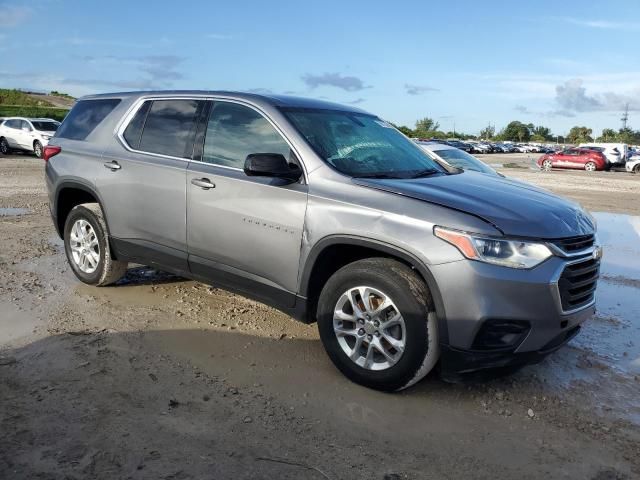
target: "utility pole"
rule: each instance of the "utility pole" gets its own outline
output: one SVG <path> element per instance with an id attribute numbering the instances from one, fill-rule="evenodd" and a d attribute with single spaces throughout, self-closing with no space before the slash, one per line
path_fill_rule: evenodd
<path id="1" fill-rule="evenodd" d="M 628 119 L 629 103 L 626 103 L 625 108 L 623 115 L 621 119 L 622 123 L 622 129 L 626 131 Z"/>

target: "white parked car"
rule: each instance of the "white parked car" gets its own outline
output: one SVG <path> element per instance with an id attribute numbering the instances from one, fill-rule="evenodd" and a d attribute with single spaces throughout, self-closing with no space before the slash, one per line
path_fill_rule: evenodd
<path id="1" fill-rule="evenodd" d="M 605 156 L 610 164 L 614 166 L 623 166 L 629 154 L 629 149 L 627 144 L 621 143 L 584 143 L 579 145 L 579 147 L 601 151 Z"/>
<path id="2" fill-rule="evenodd" d="M 44 148 L 55 133 L 60 123 L 54 120 L 46 118 L 35 118 L 9 117 L 3 119 L 0 125 L 0 153 L 7 154 L 14 150 L 20 150 L 34 153 L 37 157 L 41 158 L 43 153 Z"/>
<path id="3" fill-rule="evenodd" d="M 628 172 L 632 172 L 636 174 L 640 174 L 640 156 L 633 156 L 626 162 L 625 167 Z"/>

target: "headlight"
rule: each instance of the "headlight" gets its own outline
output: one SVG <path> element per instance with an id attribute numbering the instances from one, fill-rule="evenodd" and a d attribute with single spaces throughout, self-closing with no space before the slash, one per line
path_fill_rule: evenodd
<path id="1" fill-rule="evenodd" d="M 500 239 L 471 234 L 436 226 L 433 231 L 436 236 L 455 246 L 466 258 L 483 262 L 512 268 L 529 269 L 539 265 L 553 255 L 551 251 L 545 244 L 518 240 Z"/>

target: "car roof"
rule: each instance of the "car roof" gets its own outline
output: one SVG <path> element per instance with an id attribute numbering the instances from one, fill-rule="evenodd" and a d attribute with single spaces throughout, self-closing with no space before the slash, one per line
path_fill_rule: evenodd
<path id="1" fill-rule="evenodd" d="M 80 98 L 79 101 L 86 100 L 106 98 L 126 98 L 164 96 L 174 96 L 178 97 L 185 96 L 221 97 L 230 99 L 245 100 L 250 102 L 260 101 L 275 107 L 287 107 L 317 109 L 337 110 L 368 114 L 368 112 L 355 107 L 327 101 L 303 97 L 265 93 L 240 92 L 232 91 L 187 90 L 186 90 L 160 90 L 156 91 L 142 91 L 120 92 L 103 94 L 89 95 Z"/>

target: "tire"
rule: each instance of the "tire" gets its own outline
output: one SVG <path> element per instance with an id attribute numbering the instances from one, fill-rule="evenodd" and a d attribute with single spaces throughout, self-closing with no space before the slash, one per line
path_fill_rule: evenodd
<path id="1" fill-rule="evenodd" d="M 128 262 L 114 260 L 111 255 L 108 239 L 108 232 L 101 207 L 96 203 L 86 203 L 74 207 L 66 218 L 64 229 L 64 246 L 68 262 L 77 278 L 84 283 L 97 286 L 104 286 L 114 283 L 123 276 L 127 269 Z M 80 248 L 86 253 L 79 253 Z M 84 239 L 84 244 L 80 241 Z"/>
<path id="2" fill-rule="evenodd" d="M 37 158 L 42 158 L 43 156 L 43 147 L 41 143 L 37 140 L 36 140 L 33 145 L 33 151 Z"/>
<path id="3" fill-rule="evenodd" d="M 338 270 L 327 282 L 321 292 L 318 304 L 317 317 L 320 336 L 326 351 L 334 365 L 348 378 L 354 382 L 367 387 L 384 391 L 398 391 L 417 383 L 433 369 L 439 357 L 437 321 L 430 293 L 423 280 L 407 266 L 394 260 L 385 258 L 370 258 L 351 263 Z M 352 308 L 351 298 L 356 298 L 355 304 L 362 310 L 366 296 L 369 308 L 360 315 Z M 374 309 L 374 303 L 383 297 L 388 301 L 387 306 L 376 304 Z M 347 352 L 351 352 L 358 359 L 352 360 Z M 387 352 L 386 357 L 378 347 Z M 375 321 L 383 322 L 376 327 Z M 366 311 L 373 314 L 367 317 Z"/>
<path id="4" fill-rule="evenodd" d="M 640 174 L 640 164 L 638 164 L 634 166 L 633 171 L 634 174 Z"/>
<path id="5" fill-rule="evenodd" d="M 2 155 L 6 155 L 10 154 L 11 150 L 10 151 L 9 145 L 6 139 L 4 138 L 0 138 L 0 153 L 4 154 Z"/>
<path id="6" fill-rule="evenodd" d="M 546 171 L 550 171 L 552 168 L 552 161 L 547 159 L 542 162 L 542 169 Z"/>
<path id="7" fill-rule="evenodd" d="M 584 167 L 585 171 L 596 171 L 597 169 L 597 167 L 595 163 L 593 162 L 587 162 Z"/>

